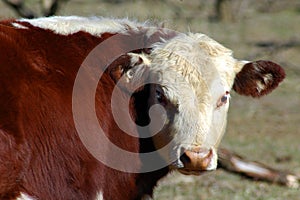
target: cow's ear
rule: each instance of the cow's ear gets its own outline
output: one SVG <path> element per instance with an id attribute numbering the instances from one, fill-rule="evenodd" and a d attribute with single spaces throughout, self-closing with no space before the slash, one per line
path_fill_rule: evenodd
<path id="1" fill-rule="evenodd" d="M 237 73 L 234 81 L 233 88 L 238 94 L 255 97 L 260 97 L 269 93 L 278 86 L 281 81 L 285 78 L 285 73 L 282 67 L 279 65 L 270 61 L 264 61 L 260 61 L 250 62 L 245 63 L 240 62 L 241 68 L 239 72 Z"/>
<path id="2" fill-rule="evenodd" d="M 146 55 L 142 54 L 130 53 L 126 53 L 128 54 L 123 55 L 112 63 L 111 65 L 113 66 L 110 70 L 110 74 L 115 83 L 122 88 L 127 90 L 131 92 L 138 90 L 144 85 L 147 78 L 148 79 L 150 62 Z"/>

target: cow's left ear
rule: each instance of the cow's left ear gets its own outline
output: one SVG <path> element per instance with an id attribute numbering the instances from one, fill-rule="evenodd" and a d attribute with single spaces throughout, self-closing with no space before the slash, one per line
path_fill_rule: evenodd
<path id="1" fill-rule="evenodd" d="M 285 73 L 283 68 L 279 65 L 270 61 L 264 61 L 260 61 L 250 62 L 240 62 L 239 64 L 241 69 L 239 71 L 236 75 L 233 86 L 233 88 L 238 94 L 255 97 L 260 97 L 269 93 L 278 86 L 281 81 L 285 78 Z"/>
<path id="2" fill-rule="evenodd" d="M 129 92 L 133 92 L 142 88 L 145 83 L 146 79 L 148 78 L 149 72 L 150 61 L 147 57 L 147 56 L 143 54 L 131 53 L 127 53 L 116 60 L 110 65 L 113 67 L 111 67 L 109 72 L 111 76 L 115 83 L 123 89 L 125 89 L 129 91 Z"/>

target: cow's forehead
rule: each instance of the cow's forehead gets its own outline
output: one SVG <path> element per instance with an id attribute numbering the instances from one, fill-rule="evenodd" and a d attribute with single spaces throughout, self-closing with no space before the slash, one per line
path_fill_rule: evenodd
<path id="1" fill-rule="evenodd" d="M 234 76 L 234 65 L 236 64 L 236 60 L 232 56 L 232 51 L 226 48 L 220 44 L 203 34 L 193 34 L 191 33 L 187 35 L 182 34 L 164 43 L 155 44 L 151 54 L 152 64 L 151 69 L 162 73 L 156 73 L 161 75 L 160 81 L 164 84 L 174 88 L 177 84 L 181 91 L 184 91 L 181 85 L 177 83 L 183 80 L 193 89 L 197 96 L 202 96 L 207 93 L 214 93 L 211 89 L 218 86 L 225 88 L 229 90 L 233 82 Z M 180 79 L 181 76 L 184 79 Z"/>

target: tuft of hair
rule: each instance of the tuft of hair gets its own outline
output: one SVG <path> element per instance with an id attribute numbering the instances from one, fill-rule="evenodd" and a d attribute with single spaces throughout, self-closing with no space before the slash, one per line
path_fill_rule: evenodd
<path id="1" fill-rule="evenodd" d="M 236 75 L 234 83 L 233 88 L 238 94 L 242 95 L 251 96 L 257 98 L 268 94 L 278 87 L 279 83 L 282 82 L 285 77 L 285 72 L 283 68 L 279 65 L 270 61 L 265 61 L 261 60 L 259 61 L 251 62 L 244 65 L 241 71 Z"/>

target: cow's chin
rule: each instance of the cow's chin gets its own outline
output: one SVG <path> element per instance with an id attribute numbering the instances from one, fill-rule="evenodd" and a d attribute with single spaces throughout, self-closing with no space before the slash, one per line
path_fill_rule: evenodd
<path id="1" fill-rule="evenodd" d="M 178 169 L 176 170 L 182 174 L 187 175 L 194 175 L 198 176 L 203 174 L 204 173 L 208 171 L 196 170 L 182 169 Z"/>

